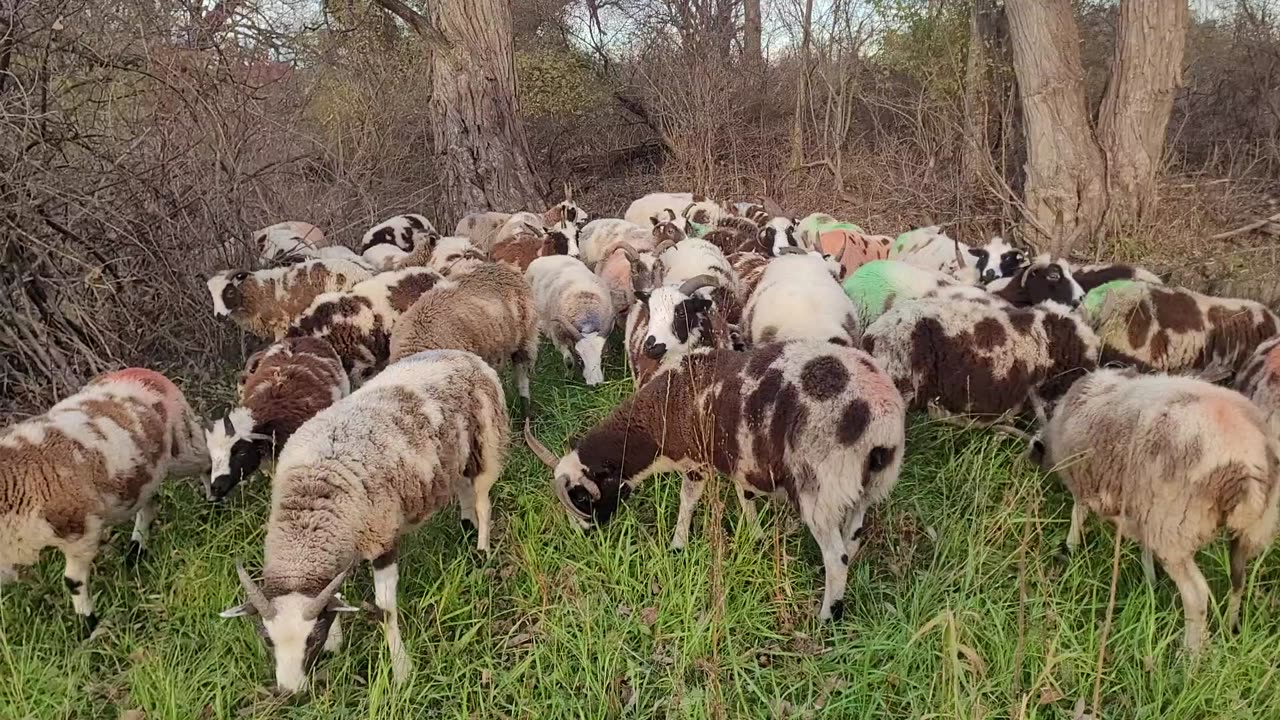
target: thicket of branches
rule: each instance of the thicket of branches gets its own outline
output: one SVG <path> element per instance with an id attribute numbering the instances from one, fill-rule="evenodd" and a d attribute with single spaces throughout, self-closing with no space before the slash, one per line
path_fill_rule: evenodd
<path id="1" fill-rule="evenodd" d="M 351 245 L 367 225 L 397 211 L 438 212 L 438 174 L 432 166 L 431 61 L 425 45 L 379 2 L 326 2 L 321 12 L 252 2 L 7 0 L 0 13 L 0 421 L 37 411 L 103 369 L 141 363 L 204 378 L 241 358 L 240 333 L 212 319 L 200 273 L 253 263 L 249 253 L 223 244 L 273 222 L 306 219 Z M 659 188 L 700 190 L 730 199 L 768 195 L 794 211 L 833 210 L 881 233 L 943 219 L 965 232 L 1008 232 L 1016 223 L 1024 151 L 1015 83 L 997 46 L 972 55 L 972 5 L 924 0 L 789 0 L 761 3 L 756 0 L 514 0 L 514 39 L 521 105 L 540 185 L 549 197 L 567 180 L 594 213 L 617 213 L 637 194 Z M 1238 213 L 1215 206 L 1223 225 L 1250 214 L 1280 174 L 1280 8 L 1267 0 L 1222 0 L 1211 13 L 1193 18 L 1167 145 L 1167 174 L 1193 177 L 1192 184 L 1229 179 Z M 1116 13 L 1112 2 L 1085 2 L 1079 9 L 1089 101 L 1095 109 L 1103 93 Z M 970 91 L 977 77 L 991 89 L 978 106 Z"/>

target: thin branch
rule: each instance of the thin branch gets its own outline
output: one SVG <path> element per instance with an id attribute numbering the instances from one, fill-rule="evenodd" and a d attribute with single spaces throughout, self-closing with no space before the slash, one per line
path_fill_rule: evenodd
<path id="1" fill-rule="evenodd" d="M 425 42 L 434 50 L 438 52 L 449 52 L 452 48 L 452 44 L 445 36 L 426 16 L 399 0 L 374 0 L 375 4 L 392 13 L 403 21 Z"/>

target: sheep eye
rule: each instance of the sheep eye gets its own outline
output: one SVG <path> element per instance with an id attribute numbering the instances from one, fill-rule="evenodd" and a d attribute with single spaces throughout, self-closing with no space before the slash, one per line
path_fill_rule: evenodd
<path id="1" fill-rule="evenodd" d="M 1056 282 L 1061 279 L 1061 275 L 1057 272 L 1053 272 L 1048 274 L 1048 280 L 1051 282 Z"/>

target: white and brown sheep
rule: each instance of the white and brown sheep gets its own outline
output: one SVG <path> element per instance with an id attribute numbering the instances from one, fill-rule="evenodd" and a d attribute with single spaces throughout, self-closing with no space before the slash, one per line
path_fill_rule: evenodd
<path id="1" fill-rule="evenodd" d="M 267 523 L 262 582 L 258 585 L 238 563 L 237 572 L 248 601 L 222 612 L 223 617 L 252 616 L 274 657 L 276 682 L 281 691 L 296 692 L 306 688 L 308 672 L 322 649 L 337 650 L 343 640 L 337 612 L 355 612 L 336 592 L 357 562 L 372 563 L 375 605 L 385 630 L 395 682 L 405 681 L 412 664 L 400 636 L 397 611 L 398 551 L 402 538 L 456 498 L 465 520 L 477 526 L 481 551 L 489 550 L 490 489 L 501 473 L 507 448 L 509 420 L 499 378 L 483 360 L 467 352 L 445 350 L 420 353 L 400 361 L 369 383 L 308 421 L 291 437 L 281 453 L 272 486 L 271 512 Z"/>
<path id="2" fill-rule="evenodd" d="M 286 221 L 257 230 L 253 235 L 253 245 L 258 254 L 258 261 L 263 266 L 277 266 L 319 257 L 321 251 L 331 244 L 321 229 L 309 223 L 297 221 Z"/>
<path id="3" fill-rule="evenodd" d="M 258 470 L 264 460 L 271 461 L 290 436 L 304 423 L 320 411 L 349 394 L 350 384 L 340 358 L 327 341 L 315 338 L 287 338 L 251 356 L 246 365 L 241 385 L 239 404 L 220 420 L 216 420 L 204 431 L 211 462 L 211 470 L 205 484 L 206 497 L 210 500 L 222 500 L 239 484 Z"/>
<path id="4" fill-rule="evenodd" d="M 256 271 L 224 270 L 205 281 L 212 299 L 215 317 L 229 317 L 250 334 L 269 340 L 277 340 L 283 337 L 290 323 L 308 308 L 315 299 L 322 294 L 348 290 L 374 275 L 366 265 L 344 260 L 312 260 L 290 266 Z"/>
<path id="5" fill-rule="evenodd" d="M 362 255 L 379 244 L 390 244 L 406 252 L 412 252 L 417 245 L 431 236 L 438 234 L 430 221 L 424 216 L 417 214 L 405 214 L 392 217 L 373 226 L 362 236 L 359 250 Z"/>
<path id="6" fill-rule="evenodd" d="M 535 225 L 523 223 L 521 232 L 511 235 L 504 235 L 497 240 L 490 251 L 490 258 L 495 261 L 508 263 L 517 267 L 523 272 L 536 258 L 557 255 L 565 255 L 577 259 L 580 255 L 577 240 L 578 227 L 570 223 L 562 223 L 548 230 Z"/>
<path id="7" fill-rule="evenodd" d="M 695 507 L 712 472 L 723 473 L 735 484 L 746 521 L 755 523 L 754 495 L 784 495 L 797 510 L 822 551 L 827 583 L 818 616 L 823 619 L 841 617 L 849 561 L 859 549 L 866 510 L 886 498 L 896 482 L 905 451 L 905 404 L 889 378 L 864 351 L 819 342 L 770 343 L 743 353 L 724 350 L 700 350 L 685 355 L 677 365 L 663 371 L 577 440 L 573 450 L 557 462 L 527 431 L 526 439 L 544 461 L 554 469 L 556 494 L 572 519 L 584 528 L 607 522 L 644 479 L 657 472 L 679 471 L 684 479 L 672 548 L 685 547 Z"/>
<path id="8" fill-rule="evenodd" d="M 1280 438 L 1280 335 L 1266 342 L 1261 344 L 1236 378 L 1234 387 L 1256 404 L 1266 416 L 1275 438 Z"/>
<path id="9" fill-rule="evenodd" d="M 580 262 L 567 256 L 540 257 L 530 264 L 524 277 L 532 291 L 542 331 L 552 342 L 566 363 L 581 372 L 584 382 L 591 387 L 604 381 L 602 362 L 604 346 L 616 318 L 608 286 Z"/>
<path id="10" fill-rule="evenodd" d="M 499 233 L 511 217 L 511 213 L 487 211 L 469 213 L 461 219 L 455 228 L 453 235 L 470 239 L 476 248 L 486 252 L 492 247 Z"/>
<path id="11" fill-rule="evenodd" d="M 146 369 L 134 368 L 104 373 L 39 416 L 15 424 L 0 435 L 0 583 L 13 578 L 17 567 L 35 564 L 44 548 L 57 548 L 65 558 L 64 578 L 76 613 L 82 617 L 86 635 L 98 624 L 89 582 L 92 566 L 111 527 L 132 518 L 134 523 L 128 559 L 132 564 L 142 553 L 149 526 L 155 515 L 154 496 L 167 475 L 188 475 L 203 471 L 209 462 L 200 423 L 179 389 L 163 375 Z"/>
<path id="12" fill-rule="evenodd" d="M 1163 284 L 1162 280 L 1154 273 L 1139 266 L 1116 263 L 1088 264 L 1073 270 L 1074 278 L 1086 293 L 1106 283 L 1118 280 L 1131 280 L 1155 284 Z"/>
<path id="13" fill-rule="evenodd" d="M 1092 512 L 1110 520 L 1121 535 L 1137 542 L 1144 551 L 1144 567 L 1152 577 L 1151 555 L 1157 557 L 1181 594 L 1185 620 L 1184 646 L 1191 652 L 1199 650 L 1205 639 L 1209 588 L 1195 561 L 1195 554 L 1225 529 L 1229 535 L 1231 593 L 1225 625 L 1237 628 L 1249 559 L 1266 549 L 1276 537 L 1280 502 L 1280 443 L 1269 431 L 1259 410 L 1238 393 L 1192 378 L 1161 375 L 1142 376 L 1131 370 L 1103 369 L 1076 382 L 1058 404 L 1043 434 L 1043 465 L 1058 472 L 1074 499 L 1066 545 L 1072 551 L 1079 545 L 1087 515 Z"/>

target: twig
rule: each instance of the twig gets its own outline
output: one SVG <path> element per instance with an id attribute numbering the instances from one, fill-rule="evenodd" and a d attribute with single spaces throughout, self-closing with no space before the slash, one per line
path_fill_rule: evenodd
<path id="1" fill-rule="evenodd" d="M 1118 582 L 1118 567 L 1120 558 L 1121 534 L 1117 525 L 1114 535 L 1114 541 L 1112 575 L 1108 601 L 1100 642 L 1095 672 L 1092 707 L 1092 717 L 1096 719 L 1101 716 L 1099 711 L 1103 665 L 1105 661 L 1105 650 L 1112 623 Z M 1121 517 L 1123 517 L 1125 510 L 1122 502 Z"/>
<path id="2" fill-rule="evenodd" d="M 1271 223 L 1280 221 L 1280 212 L 1265 218 L 1260 219 L 1226 232 L 1220 233 L 1209 237 L 1208 240 L 1221 240 L 1247 233 Z"/>

